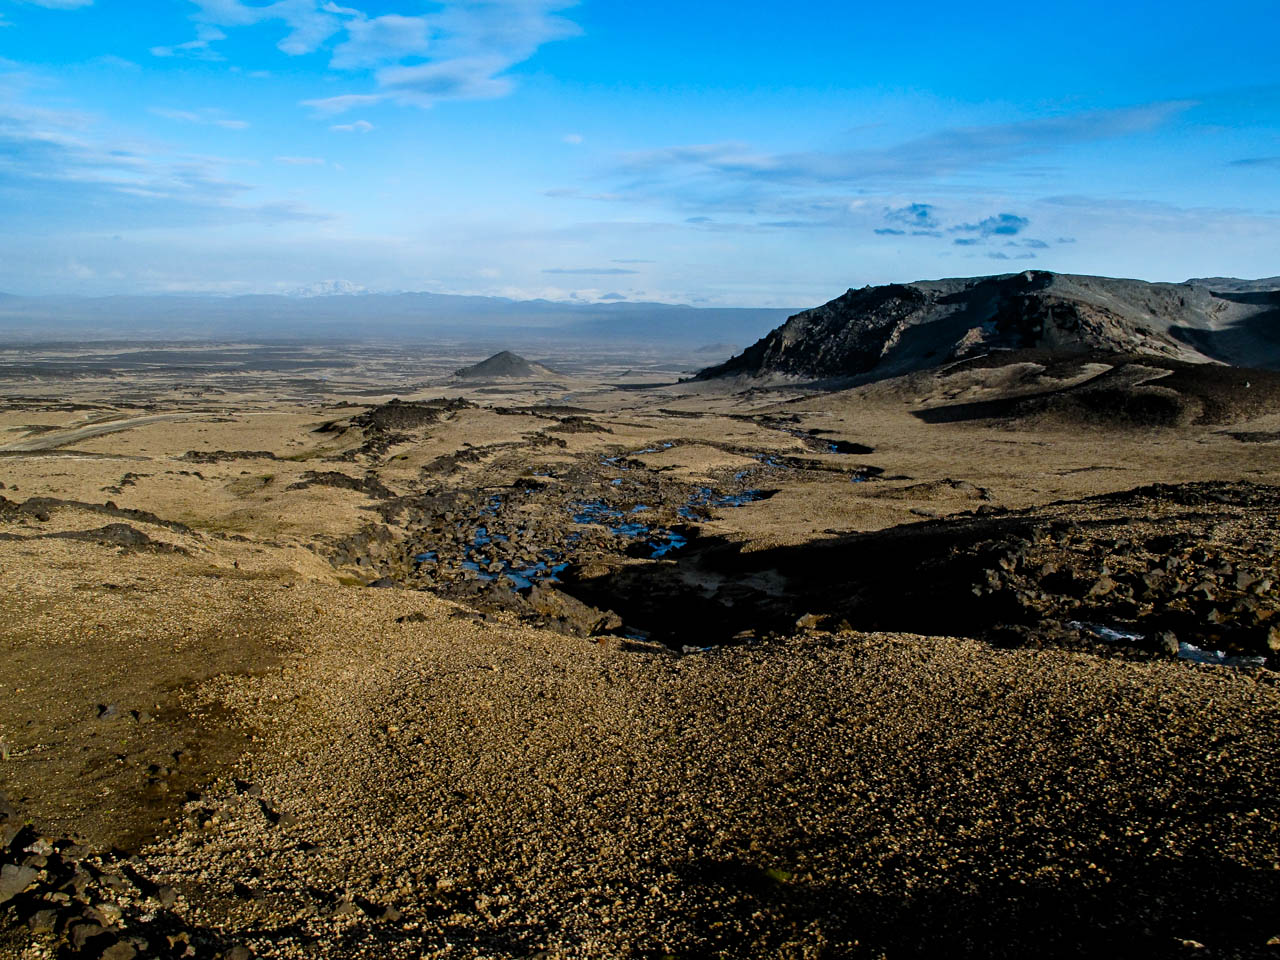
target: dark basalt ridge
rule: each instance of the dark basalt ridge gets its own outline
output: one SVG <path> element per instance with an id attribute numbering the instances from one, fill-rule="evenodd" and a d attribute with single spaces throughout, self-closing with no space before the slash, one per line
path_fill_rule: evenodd
<path id="1" fill-rule="evenodd" d="M 882 379 L 996 351 L 1031 350 L 1072 353 L 1100 351 L 1203 363 L 1208 361 L 1280 369 L 1280 281 L 1191 281 L 1175 284 L 1029 271 L 1017 274 L 864 287 L 794 316 L 736 357 L 698 372 L 696 380 L 731 376 Z"/>

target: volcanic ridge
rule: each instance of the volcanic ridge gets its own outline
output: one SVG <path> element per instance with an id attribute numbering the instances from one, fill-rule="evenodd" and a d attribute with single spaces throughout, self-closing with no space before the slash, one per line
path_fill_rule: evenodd
<path id="1" fill-rule="evenodd" d="M 1276 369 L 1280 364 L 1280 279 L 1248 281 L 1220 278 L 1175 284 L 1029 271 L 1015 274 L 864 287 L 794 316 L 736 357 L 701 371 L 696 380 L 741 376 L 756 378 L 879 380 L 995 352 L 1034 350 L 1056 353 L 1132 355 L 1182 363 L 1218 363 Z"/>
<path id="2" fill-rule="evenodd" d="M 528 360 L 510 351 L 502 351 L 478 363 L 456 370 L 455 377 L 465 380 L 515 379 L 531 379 L 560 376 L 556 372 L 545 366 Z"/>

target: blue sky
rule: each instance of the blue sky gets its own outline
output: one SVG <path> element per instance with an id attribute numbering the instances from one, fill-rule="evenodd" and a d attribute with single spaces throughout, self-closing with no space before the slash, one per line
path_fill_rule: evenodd
<path id="1" fill-rule="evenodd" d="M 1269 2 L 1142 2 L 865 4 L 584 0 L 0 0 L 0 290 L 16 293 L 286 292 L 320 285 L 567 299 L 645 299 L 726 305 L 806 306 L 866 283 L 1041 269 L 1171 280 L 1208 275 L 1269 276 L 1280 272 L 1280 11 Z"/>

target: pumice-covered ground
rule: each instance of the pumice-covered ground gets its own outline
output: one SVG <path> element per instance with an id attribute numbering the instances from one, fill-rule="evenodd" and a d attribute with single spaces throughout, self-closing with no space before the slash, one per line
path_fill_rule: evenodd
<path id="1" fill-rule="evenodd" d="M 124 373 L 96 352 L 62 347 L 0 363 L 0 955 L 16 957 L 747 957 L 1062 956 L 1275 957 L 1280 950 L 1280 688 L 1280 413 L 1237 392 L 1233 372 L 1187 374 L 1177 417 L 1086 386 L 1125 362 L 1106 357 L 971 364 L 835 392 L 746 382 L 681 382 L 678 363 L 539 357 L 534 379 L 453 377 L 484 354 L 339 347 L 263 350 L 243 345 L 154 349 Z"/>

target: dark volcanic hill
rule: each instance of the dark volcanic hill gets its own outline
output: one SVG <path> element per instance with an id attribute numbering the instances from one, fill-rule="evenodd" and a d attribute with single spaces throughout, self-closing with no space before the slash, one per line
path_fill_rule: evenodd
<path id="1" fill-rule="evenodd" d="M 825 305 L 797 314 L 739 355 L 698 373 L 697 380 L 728 376 L 881 379 L 999 350 L 1035 350 L 1151 355 L 1164 359 L 1280 368 L 1280 281 L 1199 280 L 1173 284 L 1030 271 L 1018 274 L 885 285 L 852 290 Z"/>
<path id="2" fill-rule="evenodd" d="M 476 380 L 483 380 L 500 378 L 513 379 L 532 379 L 559 376 L 556 372 L 540 364 L 535 363 L 509 351 L 502 351 L 476 364 L 456 370 L 455 376 L 461 379 Z"/>

